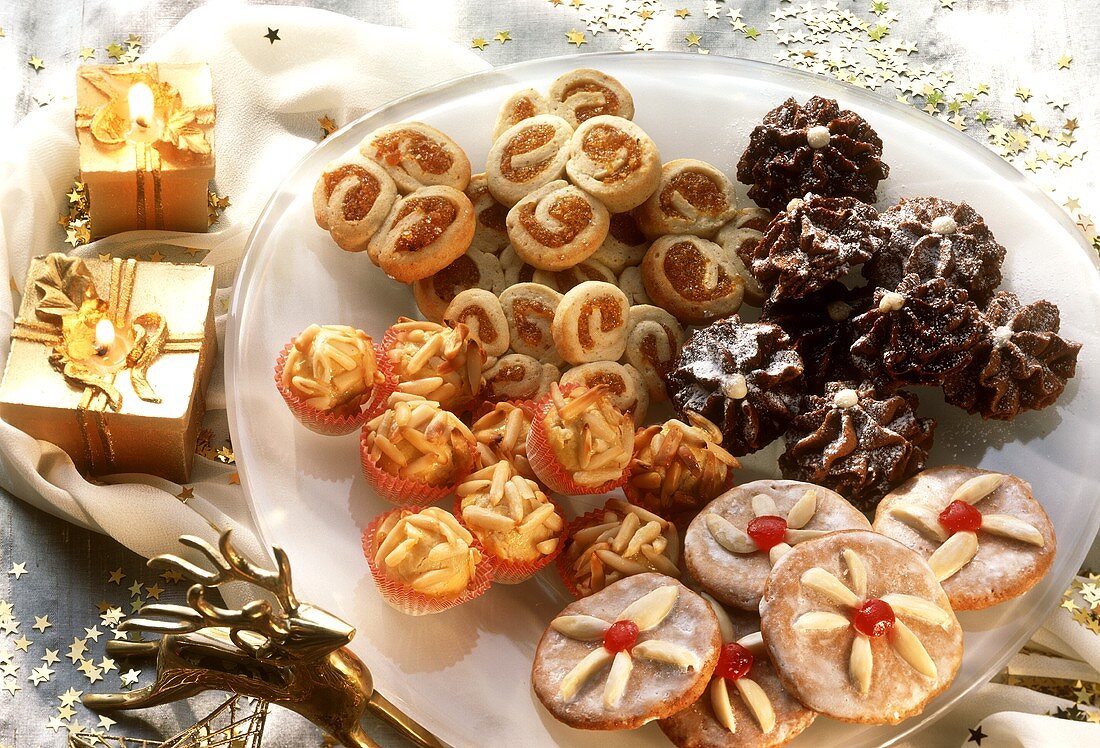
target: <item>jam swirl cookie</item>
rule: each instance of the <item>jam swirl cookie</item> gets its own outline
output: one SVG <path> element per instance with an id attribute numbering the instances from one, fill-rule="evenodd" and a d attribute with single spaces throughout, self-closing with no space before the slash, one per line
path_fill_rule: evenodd
<path id="1" fill-rule="evenodd" d="M 549 271 L 536 268 L 532 274 L 532 281 L 553 288 L 563 294 L 585 281 L 600 281 L 614 284 L 616 280 L 615 275 L 606 266 L 590 257 L 570 268 L 560 271 Z"/>
<path id="2" fill-rule="evenodd" d="M 495 142 L 506 130 L 527 119 L 550 112 L 550 104 L 544 96 L 534 89 L 528 88 L 513 93 L 502 105 L 499 111 L 491 134 Z"/>
<path id="3" fill-rule="evenodd" d="M 554 271 L 570 268 L 593 254 L 607 235 L 609 224 L 609 212 L 598 200 L 562 180 L 557 180 L 544 185 L 522 199 L 509 211 L 506 222 L 509 239 L 513 248 L 520 259 L 536 268 Z"/>
<path id="4" fill-rule="evenodd" d="M 622 273 L 625 268 L 641 264 L 650 243 L 639 227 L 633 212 L 613 213 L 610 218 L 608 235 L 600 246 L 589 259 L 599 262 L 617 276 Z"/>
<path id="5" fill-rule="evenodd" d="M 956 465 L 927 469 L 885 497 L 877 509 L 873 529 L 908 546 L 927 560 L 956 611 L 987 608 L 1025 593 L 1047 574 L 1055 554 L 1056 544 L 1053 528 L 1042 506 L 1033 498 L 1029 484 L 1017 477 Z"/>
<path id="6" fill-rule="evenodd" d="M 782 480 L 760 480 L 737 486 L 708 504 L 692 522 L 685 533 L 684 557 L 687 568 L 703 589 L 725 604 L 745 610 L 757 610 L 768 575 L 781 557 L 799 544 L 838 530 L 870 530 L 870 524 L 862 514 L 837 493 L 813 484 Z"/>
<path id="7" fill-rule="evenodd" d="M 562 294 L 541 284 L 530 282 L 509 286 L 500 295 L 501 305 L 509 325 L 511 346 L 515 352 L 530 356 L 544 363 L 556 364 L 561 362 L 552 334 L 552 325 Z"/>
<path id="8" fill-rule="evenodd" d="M 667 398 L 664 379 L 677 357 L 686 337 L 683 328 L 673 315 L 661 308 L 646 304 L 635 304 L 630 307 L 627 320 L 627 338 L 624 359 L 640 373 L 648 388 L 651 401 L 659 401 Z"/>
<path id="9" fill-rule="evenodd" d="M 448 306 L 457 295 L 465 290 L 479 288 L 497 294 L 504 290 L 504 274 L 499 258 L 492 254 L 471 249 L 437 272 L 412 284 L 413 296 L 418 308 L 425 317 L 434 322 L 441 322 Z"/>
<path id="10" fill-rule="evenodd" d="M 763 237 L 763 233 L 772 219 L 772 214 L 763 208 L 745 208 L 737 211 L 736 215 L 720 229 L 714 240 L 718 244 L 725 250 L 729 263 L 744 282 L 744 302 L 757 306 L 762 306 L 767 294 L 745 264 L 742 255 L 751 256 L 755 247 Z"/>
<path id="11" fill-rule="evenodd" d="M 642 272 L 640 266 L 632 266 L 626 268 L 620 273 L 617 286 L 626 294 L 632 305 L 652 305 L 653 303 L 646 292 L 642 276 Z"/>
<path id="12" fill-rule="evenodd" d="M 487 356 L 497 357 L 503 354 L 510 348 L 510 334 L 508 324 L 498 297 L 489 290 L 475 288 L 463 291 L 454 297 L 444 313 L 444 321 L 453 328 L 462 323 L 469 329 L 471 338 L 475 339 Z"/>
<path id="13" fill-rule="evenodd" d="M 616 361 L 624 355 L 626 343 L 627 321 L 630 306 L 627 298 L 618 288 L 608 283 L 590 281 L 578 285 L 563 296 L 555 312 L 551 327 L 553 338 L 559 354 L 566 362 L 580 364 L 595 361 Z"/>
<path id="14" fill-rule="evenodd" d="M 452 327 L 401 317 L 385 334 L 383 340 L 384 354 L 392 366 L 397 383 L 396 390 L 403 394 L 422 397 L 437 401 L 446 409 L 457 410 L 471 401 L 480 391 L 485 354 L 464 323 Z"/>
<path id="15" fill-rule="evenodd" d="M 729 262 L 726 252 L 718 244 L 690 235 L 668 235 L 655 240 L 647 252 L 641 267 L 641 273 L 646 292 L 656 305 L 664 308 L 685 324 L 701 325 L 734 313 L 739 309 L 743 298 L 744 281 Z"/>
<path id="16" fill-rule="evenodd" d="M 460 146 L 448 136 L 431 126 L 417 122 L 406 122 L 380 128 L 367 136 L 360 145 L 362 155 L 379 163 L 392 177 L 399 191 L 410 193 L 427 186 L 444 186 L 460 191 L 465 190 L 470 182 L 471 166 L 468 158 Z"/>
<path id="17" fill-rule="evenodd" d="M 574 127 L 595 116 L 610 115 L 630 120 L 634 115 L 633 97 L 621 82 L 609 75 L 593 69 L 577 69 L 559 76 L 550 86 L 548 98 L 554 111 L 565 119 Z"/>
<path id="18" fill-rule="evenodd" d="M 464 192 L 471 202 L 476 216 L 475 232 L 469 251 L 498 254 L 507 246 L 508 242 L 505 220 L 509 208 L 496 200 L 489 191 L 486 175 L 482 173 L 473 176 L 467 188 Z"/>
<path id="19" fill-rule="evenodd" d="M 314 215 L 318 226 L 328 231 L 338 246 L 348 251 L 356 252 L 363 251 L 390 211 L 397 197 L 396 186 L 387 172 L 375 162 L 355 153 L 327 164 L 316 184 L 313 194 Z"/>
<path id="20" fill-rule="evenodd" d="M 629 576 L 654 572 L 679 579 L 679 535 L 673 523 L 643 508 L 619 499 L 609 499 L 602 508 L 577 517 L 568 528 L 569 544 L 558 560 L 558 570 L 567 589 L 576 597 L 585 597 Z"/>
<path id="21" fill-rule="evenodd" d="M 870 531 L 853 530 L 833 533 L 795 547 L 778 561 L 767 581 L 760 607 L 762 635 L 785 688 L 807 707 L 832 718 L 847 722 L 895 724 L 920 712 L 929 700 L 947 688 L 954 678 L 962 659 L 962 630 L 936 577 L 921 557 L 898 542 Z"/>
<path id="22" fill-rule="evenodd" d="M 430 276 L 442 270 L 467 251 L 473 238 L 476 220 L 470 200 L 461 192 L 447 186 L 435 186 L 422 188 L 397 200 L 383 223 L 368 245 L 368 255 L 387 275 L 401 282 L 410 283 Z"/>
<path id="23" fill-rule="evenodd" d="M 544 396 L 549 390 L 550 384 L 559 380 L 561 371 L 553 364 L 545 364 L 528 355 L 515 353 L 510 353 L 501 357 L 485 371 L 482 397 L 491 402 L 526 400 L 535 400 Z"/>
<path id="24" fill-rule="evenodd" d="M 719 169 L 705 162 L 694 159 L 677 159 L 663 165 L 659 183 L 656 189 L 638 209 L 638 222 L 646 236 L 652 238 L 670 234 L 689 234 L 712 240 L 723 225 L 734 217 L 736 210 L 736 198 L 733 184 Z"/>
<path id="25" fill-rule="evenodd" d="M 717 619 L 705 600 L 678 582 L 658 574 L 642 574 L 621 581 L 600 592 L 569 605 L 550 624 L 536 648 L 531 678 L 537 696 L 553 717 L 575 728 L 607 730 L 631 729 L 672 714 L 694 702 L 704 691 L 720 654 L 721 640 Z"/>
<path id="26" fill-rule="evenodd" d="M 509 128 L 496 139 L 489 152 L 486 167 L 487 186 L 493 197 L 503 205 L 511 207 L 527 195 L 545 185 L 563 177 L 568 156 L 568 144 L 573 134 L 573 128 L 561 118 L 550 114 L 544 114 L 527 119 Z"/>
<path id="27" fill-rule="evenodd" d="M 723 647 L 706 693 L 691 706 L 659 721 L 659 728 L 677 748 L 774 748 L 785 745 L 811 725 L 817 715 L 799 703 L 785 690 L 768 656 L 759 631 L 759 619 L 754 615 L 741 615 L 734 621 L 716 600 L 703 594 L 718 619 L 723 641 Z"/>
<path id="28" fill-rule="evenodd" d="M 625 212 L 642 204 L 657 188 L 661 178 L 660 155 L 654 142 L 640 127 L 625 118 L 609 116 L 598 116 L 587 120 L 577 127 L 570 141 L 566 173 L 575 185 L 598 199 L 612 212 Z"/>

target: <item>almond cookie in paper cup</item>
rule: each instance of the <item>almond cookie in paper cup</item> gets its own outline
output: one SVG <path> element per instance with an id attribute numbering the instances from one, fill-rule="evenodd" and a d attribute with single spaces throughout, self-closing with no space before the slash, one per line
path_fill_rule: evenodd
<path id="1" fill-rule="evenodd" d="M 393 370 L 396 391 L 406 394 L 436 401 L 445 409 L 460 412 L 480 393 L 483 378 L 482 373 L 486 360 L 485 352 L 465 324 L 444 325 L 401 317 L 383 334 L 382 349 Z"/>
<path id="2" fill-rule="evenodd" d="M 388 361 L 379 355 L 370 337 L 362 331 L 348 326 L 313 324 L 286 345 L 275 363 L 274 382 L 291 412 L 302 425 L 317 433 L 327 435 L 343 435 L 357 430 L 383 406 L 394 385 Z"/>
<path id="3" fill-rule="evenodd" d="M 517 473 L 526 478 L 537 479 L 527 458 L 526 448 L 527 438 L 535 413 L 535 404 L 530 401 L 506 401 L 493 404 L 487 403 L 475 410 L 475 419 L 471 427 L 477 446 L 477 466 L 488 467 L 502 461 L 508 462 Z"/>
<path id="4" fill-rule="evenodd" d="M 507 584 L 521 583 L 553 561 L 562 551 L 565 541 L 566 522 L 560 509 L 540 488 L 537 483 L 522 476 L 506 461 L 501 461 L 472 474 L 456 488 L 456 516 L 481 544 L 485 554 L 493 561 L 495 581 Z"/>
<path id="5" fill-rule="evenodd" d="M 438 613 L 479 597 L 487 591 L 493 580 L 493 563 L 486 558 L 475 538 L 449 512 L 435 507 L 429 507 L 418 512 L 402 509 L 393 510 L 376 518 L 364 531 L 362 539 L 363 551 L 378 589 L 386 603 L 404 614 L 417 616 Z"/>
<path id="6" fill-rule="evenodd" d="M 569 540 L 565 551 L 558 557 L 557 568 L 565 586 L 575 598 L 585 597 L 625 577 L 651 572 L 656 572 L 674 578 L 680 578 L 679 557 L 679 533 L 672 522 L 621 499 L 609 499 L 603 507 L 578 516 L 568 525 L 567 534 Z"/>
<path id="7" fill-rule="evenodd" d="M 389 408 L 366 423 L 363 428 L 360 445 L 362 467 L 368 482 L 384 499 L 400 506 L 423 506 L 439 500 L 453 491 L 455 486 L 468 475 L 475 462 L 476 448 L 472 432 L 456 415 L 441 408 L 438 402 L 392 393 Z"/>
<path id="8" fill-rule="evenodd" d="M 553 491 L 569 495 L 606 493 L 622 485 L 633 450 L 634 438 L 634 424 L 631 416 L 613 407 L 605 385 L 590 388 L 575 386 L 564 389 L 553 383 L 547 396 L 540 400 L 528 437 L 527 456 L 533 470 L 541 482 Z"/>

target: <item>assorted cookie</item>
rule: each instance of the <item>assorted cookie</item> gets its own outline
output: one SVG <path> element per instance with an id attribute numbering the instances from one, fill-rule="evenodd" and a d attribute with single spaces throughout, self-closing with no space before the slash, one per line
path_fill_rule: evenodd
<path id="1" fill-rule="evenodd" d="M 364 250 L 389 213 L 397 197 L 397 189 L 393 179 L 378 163 L 359 154 L 351 154 L 327 164 L 315 187 L 313 194 L 314 213 L 317 224 L 328 231 L 338 246 L 348 251 L 357 252 Z"/>

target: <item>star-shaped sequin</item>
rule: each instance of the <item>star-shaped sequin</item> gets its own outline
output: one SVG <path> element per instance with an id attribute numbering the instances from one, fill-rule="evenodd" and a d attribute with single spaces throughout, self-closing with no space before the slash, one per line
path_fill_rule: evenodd
<path id="1" fill-rule="evenodd" d="M 268 26 L 267 33 L 262 37 L 267 39 L 272 46 L 276 41 L 280 41 L 281 39 L 279 35 L 279 29 L 273 29 Z"/>

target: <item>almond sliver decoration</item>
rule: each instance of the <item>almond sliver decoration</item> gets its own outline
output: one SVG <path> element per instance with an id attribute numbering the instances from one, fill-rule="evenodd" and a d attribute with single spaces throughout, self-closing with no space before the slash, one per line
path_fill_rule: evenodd
<path id="1" fill-rule="evenodd" d="M 825 530 L 807 530 L 802 528 L 813 519 L 817 508 L 817 492 L 813 489 L 808 489 L 789 511 L 784 519 L 786 526 L 783 541 L 768 549 L 770 565 L 774 566 L 782 556 L 796 544 L 818 538 L 829 532 Z M 762 550 L 750 536 L 719 514 L 712 512 L 707 515 L 705 520 L 708 531 L 716 542 L 723 548 L 732 553 L 741 554 L 750 554 Z M 754 495 L 751 499 L 753 512 L 756 517 L 778 517 L 779 511 L 774 500 L 768 495 L 762 493 Z"/>

